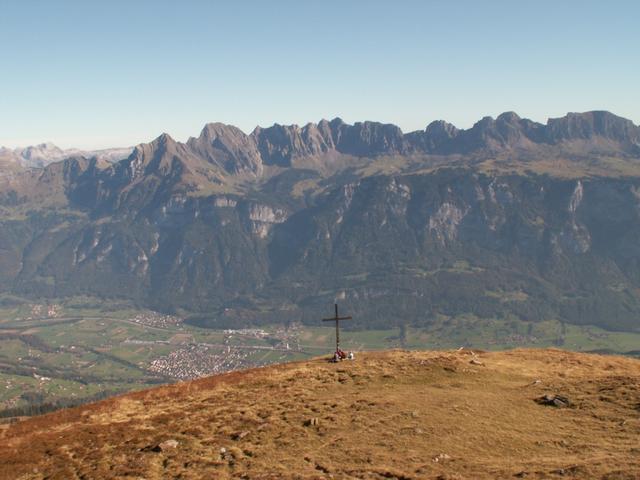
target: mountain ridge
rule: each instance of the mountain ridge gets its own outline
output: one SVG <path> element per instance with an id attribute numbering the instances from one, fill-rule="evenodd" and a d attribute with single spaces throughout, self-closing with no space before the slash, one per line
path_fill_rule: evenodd
<path id="1" fill-rule="evenodd" d="M 29 297 L 63 298 L 79 294 L 118 298 L 161 311 L 180 312 L 202 327 L 291 320 L 321 315 L 325 305 L 339 298 L 372 327 L 396 326 L 391 306 L 401 310 L 414 324 L 425 325 L 469 315 L 479 318 L 516 318 L 524 323 L 549 318 L 619 330 L 636 330 L 640 301 L 640 252 L 634 240 L 640 230 L 640 156 L 635 154 L 637 127 L 629 121 L 605 112 L 593 112 L 537 124 L 508 112 L 495 119 L 486 117 L 464 131 L 444 122 L 431 122 L 423 132 L 403 134 L 395 125 L 368 122 L 349 125 L 338 119 L 314 124 L 258 128 L 248 135 L 236 128 L 213 122 L 183 144 L 165 133 L 149 143 L 138 144 L 128 158 L 112 164 L 78 156 L 37 169 L 5 171 L 0 177 L 0 293 Z"/>
<path id="2" fill-rule="evenodd" d="M 578 114 L 571 113 L 564 117 L 548 119 L 547 125 L 520 118 L 515 112 L 506 112 L 495 118 L 485 117 L 466 130 L 461 130 L 442 120 L 432 122 L 423 130 L 404 133 L 397 125 L 368 121 L 347 124 L 338 118 L 308 124 L 304 126 L 275 124 L 269 128 L 257 127 L 248 135 L 236 127 L 219 123 L 207 124 L 199 137 L 190 139 L 185 143 L 202 151 L 204 145 L 216 147 L 237 160 L 235 165 L 241 165 L 255 173 L 261 172 L 260 162 L 264 165 L 292 166 L 292 159 L 323 154 L 331 151 L 354 156 L 424 154 L 466 154 L 480 150 L 494 151 L 506 148 L 531 148 L 536 145 L 557 145 L 563 142 L 592 139 L 601 137 L 615 143 L 611 151 L 640 154 L 640 128 L 630 121 L 606 111 L 592 111 Z"/>
<path id="3" fill-rule="evenodd" d="M 495 118 L 486 116 L 467 129 L 460 129 L 443 120 L 434 120 L 424 129 L 405 133 L 396 125 L 370 121 L 348 124 L 337 117 L 330 121 L 324 119 L 316 123 L 308 123 L 304 126 L 275 124 L 269 127 L 256 127 L 249 135 L 232 125 L 215 122 L 206 124 L 198 137 L 190 137 L 184 144 L 195 154 L 233 174 L 249 171 L 256 175 L 262 174 L 263 165 L 292 166 L 292 159 L 325 154 L 332 151 L 353 156 L 425 154 L 467 154 L 482 150 L 493 152 L 503 149 L 529 149 L 539 145 L 556 145 L 566 142 L 591 140 L 598 137 L 614 143 L 608 146 L 612 152 L 640 154 L 640 127 L 629 120 L 604 110 L 568 114 L 562 117 L 548 119 L 546 125 L 520 117 L 514 112 L 504 112 Z M 138 148 L 85 151 L 74 149 L 62 150 L 49 142 L 34 146 L 14 149 L 1 148 L 0 155 L 23 163 L 27 166 L 41 166 L 73 156 L 95 157 L 112 161 L 126 151 Z"/>

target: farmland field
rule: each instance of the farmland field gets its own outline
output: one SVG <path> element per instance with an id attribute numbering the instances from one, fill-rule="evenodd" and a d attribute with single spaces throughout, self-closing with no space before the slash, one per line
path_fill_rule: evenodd
<path id="1" fill-rule="evenodd" d="M 335 328 L 319 322 L 317 326 L 300 324 L 276 325 L 238 330 L 201 328 L 186 323 L 179 317 L 95 302 L 78 300 L 42 305 L 25 303 L 0 310 L 0 408 L 4 416 L 35 413 L 60 406 L 69 405 L 104 396 L 217 373 L 273 363 L 307 359 L 331 353 L 335 345 Z M 428 328 L 405 327 L 386 330 L 350 330 L 348 322 L 343 322 L 341 348 L 355 352 L 399 348 L 413 350 L 471 348 L 487 350 L 500 350 L 517 347 L 560 347 L 572 350 L 638 355 L 639 333 L 608 332 L 598 327 L 570 325 L 553 320 L 531 323 L 513 320 L 483 319 L 472 317 L 437 317 Z"/>

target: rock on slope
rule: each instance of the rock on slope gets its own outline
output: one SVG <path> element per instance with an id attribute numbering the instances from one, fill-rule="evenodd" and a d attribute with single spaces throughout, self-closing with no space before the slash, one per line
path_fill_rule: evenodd
<path id="1" fill-rule="evenodd" d="M 228 374 L 131 394 L 5 426 L 0 435 L 0 477 L 8 479 L 84 479 L 314 478 L 416 479 L 421 478 L 477 479 L 514 478 L 566 478 L 631 479 L 640 477 L 640 417 L 640 362 L 632 359 L 565 352 L 557 350 L 521 350 L 477 354 L 464 350 L 453 352 L 415 352 L 397 351 L 359 354 L 354 362 L 333 364 L 320 359 Z M 540 405 L 533 400 L 545 394 L 558 394 L 571 400 L 571 408 L 559 408 Z"/>

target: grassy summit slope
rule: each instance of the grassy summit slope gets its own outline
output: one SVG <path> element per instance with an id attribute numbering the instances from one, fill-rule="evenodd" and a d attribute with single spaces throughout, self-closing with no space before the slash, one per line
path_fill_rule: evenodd
<path id="1" fill-rule="evenodd" d="M 0 430 L 0 475 L 6 479 L 135 478 L 155 479 L 240 478 L 473 478 L 621 478 L 628 479 L 640 477 L 640 362 L 628 358 L 581 354 L 555 350 L 516 350 L 475 355 L 466 350 L 442 352 L 392 351 L 362 354 L 353 362 L 332 364 L 320 359 L 227 374 L 136 393 L 20 422 Z M 545 394 L 559 394 L 569 398 L 573 406 L 565 408 L 538 405 L 533 399 Z"/>

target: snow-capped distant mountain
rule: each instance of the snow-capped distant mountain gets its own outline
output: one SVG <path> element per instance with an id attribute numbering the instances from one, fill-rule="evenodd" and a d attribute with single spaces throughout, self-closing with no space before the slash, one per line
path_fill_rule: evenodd
<path id="1" fill-rule="evenodd" d="M 24 166 L 33 167 L 41 167 L 53 162 L 64 159 L 65 155 L 63 150 L 51 143 L 44 143 L 33 146 L 29 146 L 24 148 L 18 148 L 14 150 L 14 153 L 21 158 L 21 162 Z"/>
<path id="2" fill-rule="evenodd" d="M 83 156 L 89 158 L 93 157 L 113 163 L 128 157 L 131 153 L 134 147 L 104 149 L 98 150 L 62 149 L 51 143 L 42 143 L 37 145 L 21 148 L 11 149 L 4 147 L 0 147 L 0 157 L 6 161 L 13 161 L 25 167 L 43 167 L 51 163 L 65 159 L 74 156 Z"/>
<path id="3" fill-rule="evenodd" d="M 121 148 L 113 148 L 87 151 L 72 149 L 65 150 L 65 158 L 74 155 L 80 155 L 89 158 L 95 157 L 110 163 L 114 163 L 126 158 L 132 153 L 134 147 L 125 147 Z"/>

